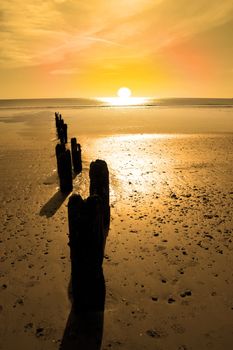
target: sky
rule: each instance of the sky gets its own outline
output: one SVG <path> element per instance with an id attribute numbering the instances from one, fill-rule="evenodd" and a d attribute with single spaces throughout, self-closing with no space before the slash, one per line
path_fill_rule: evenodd
<path id="1" fill-rule="evenodd" d="M 0 75 L 1 79 L 0 90 L 0 98 L 40 98 L 73 97 L 92 97 L 115 96 L 120 87 L 125 86 L 131 88 L 133 96 L 152 97 L 233 97 L 233 0 L 197 0 L 193 1 L 181 0 L 56 0 L 0 0 Z"/>

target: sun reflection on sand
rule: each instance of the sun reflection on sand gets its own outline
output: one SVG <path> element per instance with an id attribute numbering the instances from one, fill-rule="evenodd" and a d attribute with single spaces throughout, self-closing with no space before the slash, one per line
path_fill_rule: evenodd
<path id="1" fill-rule="evenodd" d="M 157 139 L 171 139 L 179 137 L 179 134 L 154 134 L 143 133 L 139 134 L 128 134 L 113 136 L 107 138 L 110 139 L 116 139 L 116 138 L 120 141 L 139 141 Z"/>
<path id="2" fill-rule="evenodd" d="M 136 193 L 145 195 L 154 192 L 156 197 L 158 191 L 169 178 L 169 182 L 171 182 L 170 170 L 174 160 L 172 156 L 164 145 L 167 141 L 172 140 L 178 137 L 177 135 L 161 134 L 126 134 L 124 135 L 113 135 L 108 137 L 104 137 L 96 140 L 89 149 L 90 153 L 96 149 L 101 150 L 99 157 L 103 157 L 107 162 L 110 169 L 110 174 L 114 174 L 114 178 L 111 179 L 112 189 L 120 187 L 122 189 L 115 192 L 122 193 L 126 196 L 130 196 Z"/>

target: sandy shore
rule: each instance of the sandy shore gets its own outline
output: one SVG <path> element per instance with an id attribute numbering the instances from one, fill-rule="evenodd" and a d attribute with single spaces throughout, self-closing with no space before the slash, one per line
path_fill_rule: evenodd
<path id="1" fill-rule="evenodd" d="M 69 137 L 76 136 L 82 145 L 83 155 L 83 173 L 74 179 L 74 190 L 84 196 L 88 195 L 88 173 L 90 161 L 99 158 L 106 160 L 109 166 L 111 185 L 111 225 L 106 247 L 104 270 L 106 285 L 106 301 L 104 314 L 87 315 L 70 329 L 69 322 L 73 317 L 69 295 L 70 268 L 68 240 L 67 207 L 68 199 L 59 194 L 54 153 L 56 142 L 53 111 L 35 111 L 17 112 L 0 120 L 2 135 L 0 146 L 1 209 L 0 214 L 1 226 L 0 323 L 0 350 L 100 349 L 98 342 L 102 341 L 102 349 L 170 350 L 210 349 L 219 350 L 231 348 L 233 341 L 233 256 L 232 251 L 233 167 L 233 134 L 158 134 L 145 123 L 142 128 L 136 111 L 135 120 L 125 124 L 114 119 L 117 112 L 109 113 L 108 126 L 104 133 L 100 132 L 101 123 L 94 129 L 93 119 L 85 119 L 80 111 L 61 111 L 69 127 Z"/>

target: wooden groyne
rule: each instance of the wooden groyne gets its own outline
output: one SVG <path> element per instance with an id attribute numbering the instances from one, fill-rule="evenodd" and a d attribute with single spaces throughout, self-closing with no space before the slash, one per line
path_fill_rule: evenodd
<path id="1" fill-rule="evenodd" d="M 105 244 L 110 222 L 109 189 L 109 173 L 107 163 L 103 160 L 98 159 L 90 163 L 89 177 L 90 181 L 89 191 L 90 195 L 87 199 L 83 199 L 79 194 L 72 194 L 69 199 L 68 204 L 68 214 L 69 240 L 71 264 L 71 275 L 73 303 L 76 312 L 97 311 L 104 310 L 105 296 L 105 284 L 102 265 L 103 264 Z M 82 173 L 82 161 L 81 146 L 75 137 L 71 138 L 71 152 L 67 147 L 67 127 L 60 113 L 56 112 L 55 117 L 57 136 L 60 142 L 56 145 L 55 150 L 57 162 L 57 172 L 59 177 L 60 191 L 67 194 L 73 190 L 72 175 L 78 174 Z"/>

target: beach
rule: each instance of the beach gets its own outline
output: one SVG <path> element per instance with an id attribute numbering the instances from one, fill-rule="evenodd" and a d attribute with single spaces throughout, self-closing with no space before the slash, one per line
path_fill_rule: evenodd
<path id="1" fill-rule="evenodd" d="M 57 141 L 53 108 L 5 109 L 0 110 L 1 139 L 0 144 L 0 179 L 1 183 L 0 202 L 1 235 L 0 314 L 0 350 L 80 349 L 165 350 L 230 349 L 233 342 L 233 292 L 232 254 L 233 170 L 233 109 L 220 107 L 189 107 L 75 108 L 62 107 L 60 112 L 68 125 L 68 136 L 77 138 L 82 147 L 83 171 L 73 180 L 74 192 L 79 193 L 85 198 L 89 195 L 89 165 L 92 160 L 101 159 L 107 161 L 110 177 L 111 222 L 106 244 L 103 268 L 106 286 L 105 313 L 90 315 L 79 323 L 80 329 L 73 327 L 70 331 L 68 320 L 72 319 L 70 291 L 70 253 L 68 243 L 67 196 L 60 196 L 56 167 L 55 148 Z"/>

